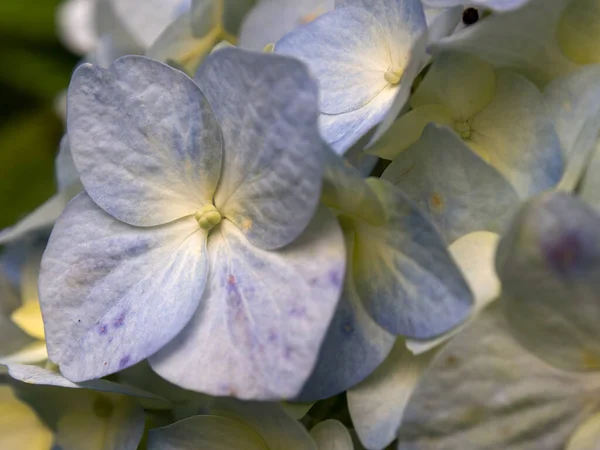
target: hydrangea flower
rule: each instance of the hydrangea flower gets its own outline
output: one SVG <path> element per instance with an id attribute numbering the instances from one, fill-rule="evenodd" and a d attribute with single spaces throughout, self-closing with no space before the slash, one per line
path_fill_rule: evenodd
<path id="1" fill-rule="evenodd" d="M 490 65 L 469 54 L 459 53 L 445 53 L 435 59 L 423 81 L 410 99 L 412 110 L 399 118 L 385 136 L 369 152 L 391 160 L 402 156 L 401 152 L 419 139 L 426 124 L 433 122 L 451 127 L 473 151 L 499 171 L 513 186 L 518 193 L 525 198 L 555 186 L 563 175 L 563 159 L 560 146 L 560 142 L 546 109 L 542 95 L 535 85 L 520 75 L 504 71 L 495 72 Z M 445 141 L 437 141 L 430 145 L 444 145 Z"/>
<path id="2" fill-rule="evenodd" d="M 216 395 L 233 395 L 245 398 L 271 398 L 294 397 L 310 373 L 340 295 L 345 268 L 345 248 L 337 221 L 322 209 L 314 216 L 320 196 L 324 145 L 319 135 L 317 86 L 301 63 L 285 56 L 247 52 L 229 47 L 210 56 L 195 77 L 200 87 L 183 73 L 145 57 L 123 57 L 106 70 L 86 64 L 76 70 L 69 91 L 68 132 L 72 153 L 86 191 L 72 200 L 54 228 L 41 264 L 40 295 L 49 355 L 68 379 L 79 382 L 119 371 L 146 358 L 161 377 L 186 388 Z"/>
<path id="3" fill-rule="evenodd" d="M 291 32 L 276 43 L 275 52 L 296 56 L 308 64 L 320 83 L 321 130 L 327 142 L 340 154 L 347 150 L 372 128 L 384 121 L 395 119 L 407 98 L 414 78 L 421 67 L 424 51 L 424 37 L 427 27 L 421 3 L 417 0 L 389 0 L 383 1 L 361 0 L 346 0 L 337 2 L 334 10 Z"/>
<path id="4" fill-rule="evenodd" d="M 597 293 L 600 215 L 582 201 L 566 193 L 546 193 L 524 205 L 500 243 L 496 258 L 496 266 L 502 285 L 501 304 L 493 305 L 443 349 L 422 378 L 409 403 L 399 437 L 399 448 L 430 448 L 430 431 L 444 425 L 444 431 L 436 435 L 436 445 L 453 448 L 475 443 L 474 450 L 501 446 L 508 449 L 522 448 L 523 443 L 531 443 L 531 449 L 542 444 L 546 448 L 592 448 L 582 444 L 598 443 L 596 405 L 594 401 L 600 391 L 600 350 L 596 325 L 600 311 L 600 304 Z"/>
<path id="5" fill-rule="evenodd" d="M 404 410 L 423 373 L 427 368 L 439 347 L 466 327 L 468 323 L 464 323 L 444 335 L 430 340 L 398 339 L 385 361 L 365 380 L 347 392 L 348 407 L 354 426 L 363 445 L 370 450 L 382 450 L 395 439 L 402 420 Z M 468 282 L 475 299 L 475 305 L 468 322 L 472 322 L 485 307 L 499 296 L 500 284 L 494 269 L 494 256 L 499 236 L 488 232 L 476 232 L 467 235 L 453 243 L 449 249 Z"/>
<path id="6" fill-rule="evenodd" d="M 399 189 L 386 182 L 372 178 L 364 180 L 358 172 L 333 153 L 328 153 L 323 194 L 323 202 L 336 211 L 346 239 L 348 256 L 347 271 L 343 293 L 323 344 L 316 367 L 299 396 L 301 401 L 313 401 L 334 395 L 354 386 L 370 374 L 388 355 L 398 335 L 422 339 L 437 337 L 463 322 L 469 314 L 472 306 L 472 293 L 434 225 Z"/>

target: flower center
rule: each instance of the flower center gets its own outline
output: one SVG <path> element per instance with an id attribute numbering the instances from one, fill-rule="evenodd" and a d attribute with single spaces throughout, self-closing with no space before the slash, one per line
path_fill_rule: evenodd
<path id="1" fill-rule="evenodd" d="M 221 215 L 213 204 L 208 204 L 203 206 L 200 210 L 196 212 L 195 217 L 200 227 L 204 230 L 208 231 L 220 223 L 221 219 Z"/>
<path id="2" fill-rule="evenodd" d="M 401 80 L 403 73 L 404 72 L 400 69 L 396 69 L 396 70 L 390 68 L 387 72 L 384 73 L 384 77 L 387 82 L 393 85 L 397 85 Z"/>
<path id="3" fill-rule="evenodd" d="M 472 131 L 470 126 L 467 120 L 458 120 L 454 122 L 454 130 L 464 139 L 466 139 L 470 137 Z"/>

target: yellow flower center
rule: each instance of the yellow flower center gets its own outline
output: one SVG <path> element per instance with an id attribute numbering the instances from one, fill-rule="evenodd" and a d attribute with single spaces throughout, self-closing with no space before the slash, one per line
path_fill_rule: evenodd
<path id="1" fill-rule="evenodd" d="M 470 137 L 472 131 L 470 125 L 467 120 L 458 120 L 454 122 L 454 130 L 464 139 L 466 139 Z"/>
<path id="2" fill-rule="evenodd" d="M 384 73 L 384 77 L 387 82 L 393 85 L 396 85 L 400 83 L 403 73 L 403 71 L 399 69 L 388 69 L 388 71 Z"/>
<path id="3" fill-rule="evenodd" d="M 196 212 L 195 217 L 200 227 L 204 230 L 208 231 L 220 223 L 221 219 L 221 215 L 213 204 L 208 204 L 203 206 L 200 210 Z"/>

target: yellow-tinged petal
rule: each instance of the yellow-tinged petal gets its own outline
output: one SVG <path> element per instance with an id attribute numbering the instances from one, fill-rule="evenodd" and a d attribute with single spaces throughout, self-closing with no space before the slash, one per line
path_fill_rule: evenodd
<path id="1" fill-rule="evenodd" d="M 453 119 L 465 121 L 484 109 L 492 100 L 496 93 L 496 76 L 491 65 L 470 54 L 458 52 L 448 52 L 442 54 L 435 60 L 411 99 L 410 103 L 413 108 L 430 104 L 443 104 L 451 111 Z"/>
<path id="2" fill-rule="evenodd" d="M 576 430 L 567 443 L 566 450 L 597 450 L 600 440 L 600 412 L 591 417 L 582 425 Z"/>
<path id="3" fill-rule="evenodd" d="M 28 334 L 36 339 L 45 340 L 44 324 L 43 321 L 39 302 L 26 302 L 19 308 L 14 311 L 11 315 L 11 320 L 18 326 Z"/>
<path id="4" fill-rule="evenodd" d="M 566 57 L 579 64 L 590 64 L 600 62 L 600 0 L 572 0 L 562 13 L 558 23 L 557 32 L 557 38 L 560 48 Z"/>
<path id="5" fill-rule="evenodd" d="M 51 432 L 39 419 L 33 410 L 28 406 L 16 398 L 9 386 L 3 385 L 0 388 L 0 448 L 5 449 L 47 450 L 51 448 L 53 437 Z"/>
<path id="6" fill-rule="evenodd" d="M 367 153 L 376 155 L 382 158 L 392 160 L 396 158 L 402 151 L 406 149 L 420 138 L 424 128 L 429 123 L 433 123 L 450 126 L 454 124 L 452 117 L 451 112 L 447 107 L 440 104 L 431 104 L 418 107 L 400 117 L 374 146 L 366 150 Z"/>

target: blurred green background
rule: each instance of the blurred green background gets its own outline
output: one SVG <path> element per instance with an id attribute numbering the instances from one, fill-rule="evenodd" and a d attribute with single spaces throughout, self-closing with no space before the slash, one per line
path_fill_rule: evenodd
<path id="1" fill-rule="evenodd" d="M 68 52 L 61 44 L 57 36 L 55 14 L 61 0 L 0 0 L 0 125 L 0 166 L 2 171 L 0 181 L 0 229 L 11 224 L 28 213 L 55 193 L 54 168 L 54 158 L 65 126 L 55 110 L 56 97 L 67 87 L 72 71 L 80 58 Z"/>

